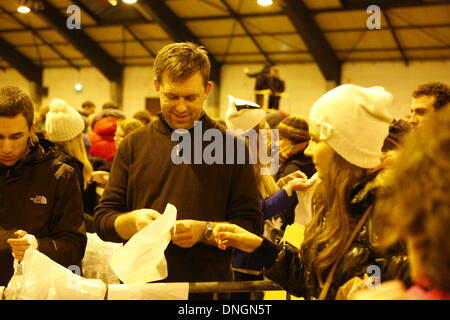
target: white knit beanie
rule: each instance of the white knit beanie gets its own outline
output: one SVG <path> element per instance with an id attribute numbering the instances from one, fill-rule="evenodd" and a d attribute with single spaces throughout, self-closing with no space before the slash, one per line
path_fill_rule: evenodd
<path id="1" fill-rule="evenodd" d="M 83 118 L 75 109 L 67 105 L 66 101 L 59 99 L 54 99 L 50 102 L 49 111 L 46 116 L 45 129 L 50 140 L 56 142 L 63 142 L 71 140 L 83 132 L 85 125 Z"/>
<path id="2" fill-rule="evenodd" d="M 265 117 L 266 113 L 258 104 L 248 101 L 236 98 L 228 94 L 229 103 L 228 101 L 228 108 L 226 114 L 225 122 L 228 128 L 232 130 L 236 130 L 241 129 L 246 132 L 253 128 L 262 121 Z"/>
<path id="3" fill-rule="evenodd" d="M 310 120 L 319 133 L 321 140 L 325 140 L 339 155 L 349 162 L 361 168 L 374 168 L 379 164 L 383 143 L 389 132 L 389 126 L 393 119 L 391 111 L 393 96 L 383 88 L 378 86 L 367 88 L 354 85 L 342 85 L 331 90 L 318 99 L 313 105 L 309 115 Z"/>

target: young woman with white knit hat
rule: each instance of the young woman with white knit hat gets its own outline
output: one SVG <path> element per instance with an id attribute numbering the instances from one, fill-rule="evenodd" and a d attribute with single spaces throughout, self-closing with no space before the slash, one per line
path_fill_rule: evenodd
<path id="1" fill-rule="evenodd" d="M 53 99 L 49 105 L 49 111 L 46 117 L 45 128 L 49 140 L 55 144 L 54 149 L 60 161 L 69 165 L 74 168 L 77 174 L 81 190 L 83 194 L 83 205 L 85 212 L 85 217 L 86 227 L 88 232 L 95 232 L 93 220 L 94 208 L 98 203 L 99 198 L 96 192 L 96 182 L 105 183 L 109 173 L 104 171 L 94 171 L 87 154 L 83 140 L 82 134 L 85 127 L 85 123 L 81 115 L 72 107 L 67 105 L 66 101 L 59 99 Z"/>
<path id="2" fill-rule="evenodd" d="M 304 154 L 312 157 L 320 179 L 320 184 L 315 191 L 312 203 L 313 220 L 306 228 L 304 241 L 299 251 L 287 244 L 280 247 L 235 225 L 218 225 L 213 231 L 220 248 L 234 247 L 264 259 L 265 276 L 279 284 L 290 293 L 308 299 L 334 299 L 340 287 L 355 276 L 362 277 L 374 268 L 380 271 L 382 281 L 397 278 L 407 280 L 409 272 L 407 258 L 402 248 L 381 256 L 372 244 L 374 239 L 370 229 L 371 213 L 378 187 L 377 172 L 370 171 L 380 163 L 382 146 L 392 120 L 390 113 L 392 95 L 381 87 L 364 88 L 354 85 L 342 85 L 326 93 L 314 103 L 309 115 L 311 141 Z"/>

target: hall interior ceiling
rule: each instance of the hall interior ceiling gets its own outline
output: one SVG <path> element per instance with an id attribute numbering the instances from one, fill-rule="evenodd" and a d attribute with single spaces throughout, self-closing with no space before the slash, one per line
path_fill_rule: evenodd
<path id="1" fill-rule="evenodd" d="M 72 67 L 76 68 L 96 66 L 112 80 L 120 76 L 124 66 L 151 65 L 158 50 L 165 45 L 174 41 L 192 41 L 204 45 L 210 53 L 213 65 L 260 63 L 303 63 L 316 62 L 328 78 L 336 77 L 340 66 L 343 62 L 368 61 L 401 61 L 406 64 L 415 61 L 450 59 L 450 0 L 403 0 L 399 1 L 329 0 L 274 0 L 272 5 L 265 7 L 258 5 L 256 0 L 139 0 L 133 5 L 128 5 L 119 0 L 56 0 L 34 1 L 29 14 L 21 14 L 16 11 L 20 1 L 12 0 L 0 0 L 0 69 L 15 68 L 21 64 L 27 64 L 24 68 Z M 68 17 L 67 8 L 75 4 L 81 9 L 81 30 L 69 30 L 65 23 Z M 381 8 L 380 29 L 368 30 L 367 21 L 371 15 L 367 10 L 368 6 L 376 4 Z"/>

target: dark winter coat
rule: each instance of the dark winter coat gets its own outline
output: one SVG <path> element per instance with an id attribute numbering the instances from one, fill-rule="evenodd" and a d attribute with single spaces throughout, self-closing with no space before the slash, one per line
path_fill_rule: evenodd
<path id="1" fill-rule="evenodd" d="M 368 266 L 375 265 L 380 266 L 381 281 L 399 279 L 409 283 L 409 269 L 405 246 L 400 245 L 386 253 L 382 254 L 373 248 L 374 233 L 372 227 L 372 216 L 369 217 L 340 261 L 337 268 L 326 299 L 334 299 L 339 287 L 355 276 L 362 276 L 368 272 Z M 310 251 L 305 256 L 301 256 L 298 250 L 288 244 L 278 247 L 269 241 L 265 239 L 260 247 L 254 251 L 254 254 L 264 257 L 265 276 L 271 279 L 293 295 L 310 299 L 319 297 L 321 290 L 315 271 L 312 266 L 315 253 Z M 356 222 L 375 201 L 375 196 L 378 186 L 377 181 L 369 183 L 376 174 L 372 174 L 355 186 L 352 193 L 351 215 Z M 329 270 L 323 274 L 324 282 L 328 274 Z M 322 223 L 326 224 L 326 219 L 322 219 Z"/>

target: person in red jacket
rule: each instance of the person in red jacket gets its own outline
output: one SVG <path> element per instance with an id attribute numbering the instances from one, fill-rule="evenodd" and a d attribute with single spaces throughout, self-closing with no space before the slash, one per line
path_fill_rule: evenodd
<path id="1" fill-rule="evenodd" d="M 120 119 L 125 119 L 125 115 L 122 111 L 113 109 L 104 109 L 94 117 L 91 123 L 91 131 L 88 133 L 88 137 L 91 144 L 89 151 L 90 155 L 95 157 L 99 157 L 109 162 L 113 161 L 116 151 L 114 140 L 114 138 L 117 126 L 117 121 Z"/>

